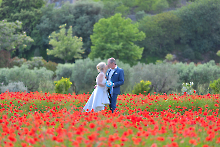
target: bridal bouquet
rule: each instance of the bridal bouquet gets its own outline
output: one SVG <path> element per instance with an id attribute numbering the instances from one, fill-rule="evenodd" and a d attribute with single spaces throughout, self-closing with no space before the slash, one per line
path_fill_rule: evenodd
<path id="1" fill-rule="evenodd" d="M 109 89 L 110 88 L 113 86 L 113 83 L 110 81 L 106 81 L 106 85 Z"/>

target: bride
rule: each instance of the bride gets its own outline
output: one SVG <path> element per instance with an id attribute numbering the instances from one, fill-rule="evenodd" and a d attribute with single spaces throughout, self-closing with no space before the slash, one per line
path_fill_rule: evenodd
<path id="1" fill-rule="evenodd" d="M 96 67 L 99 73 L 96 79 L 97 86 L 94 90 L 88 101 L 84 107 L 83 110 L 87 112 L 92 110 L 93 108 L 94 112 L 97 112 L 105 109 L 105 105 L 110 104 L 107 93 L 107 89 L 106 84 L 105 74 L 108 69 L 108 67 L 105 62 L 100 62 Z"/>

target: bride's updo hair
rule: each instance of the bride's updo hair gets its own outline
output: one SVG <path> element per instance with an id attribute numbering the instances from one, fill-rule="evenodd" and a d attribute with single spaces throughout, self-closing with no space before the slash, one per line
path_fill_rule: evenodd
<path id="1" fill-rule="evenodd" d="M 98 71 L 98 72 L 102 72 L 104 69 L 106 65 L 106 63 L 105 62 L 102 62 L 98 63 L 96 67 Z"/>

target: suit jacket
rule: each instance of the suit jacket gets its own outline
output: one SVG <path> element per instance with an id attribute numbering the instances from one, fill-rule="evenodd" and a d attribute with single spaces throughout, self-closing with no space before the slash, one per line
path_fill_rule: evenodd
<path id="1" fill-rule="evenodd" d="M 111 80 L 114 84 L 113 90 L 113 94 L 120 94 L 120 86 L 124 84 L 124 73 L 123 69 L 122 69 L 118 67 L 117 67 L 112 75 Z M 107 81 L 110 77 L 109 76 L 109 74 L 111 69 L 108 69 L 107 73 L 106 74 Z"/>

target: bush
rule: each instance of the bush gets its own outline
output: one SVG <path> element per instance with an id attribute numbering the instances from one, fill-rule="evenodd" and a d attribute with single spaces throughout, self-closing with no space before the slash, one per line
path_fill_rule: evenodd
<path id="1" fill-rule="evenodd" d="M 214 93 L 219 94 L 220 92 L 220 77 L 219 79 L 212 81 L 214 82 L 211 81 L 209 86 L 213 91 Z"/>
<path id="2" fill-rule="evenodd" d="M 8 85 L 8 81 L 6 79 L 6 75 L 0 75 L 0 85 L 3 84 L 1 85 L 5 84 L 3 85 Z"/>
<path id="3" fill-rule="evenodd" d="M 175 89 L 179 86 L 181 85 L 179 81 L 179 76 L 177 73 L 177 67 L 174 67 L 172 63 L 171 63 L 161 62 L 163 63 L 153 64 L 151 63 L 147 65 L 143 64 L 138 64 L 132 68 L 133 70 L 131 78 L 131 85 L 135 85 L 135 83 L 137 83 L 142 80 L 147 81 L 151 81 L 152 85 L 153 91 L 161 93 L 162 92 L 166 92 L 166 93 Z"/>
<path id="4" fill-rule="evenodd" d="M 58 64 L 56 71 L 55 70 L 56 76 L 56 80 L 60 80 L 62 77 L 65 78 L 70 78 L 70 81 L 73 82 L 72 78 L 71 78 L 74 67 L 74 64 L 66 63 L 64 64 Z"/>
<path id="5" fill-rule="evenodd" d="M 147 15 L 143 10 L 141 11 L 136 12 L 136 16 L 135 14 L 137 21 L 143 19 L 143 17 Z"/>
<path id="6" fill-rule="evenodd" d="M 195 58 L 195 55 L 193 50 L 189 48 L 187 49 L 182 52 L 182 56 L 185 58 L 192 60 L 196 59 Z"/>
<path id="7" fill-rule="evenodd" d="M 71 78 L 73 80 L 76 87 L 76 93 L 83 93 L 92 92 L 94 88 L 95 83 L 96 85 L 96 80 L 95 80 L 98 73 L 96 69 L 96 65 L 100 62 L 107 62 L 107 60 L 95 59 L 92 61 L 91 59 L 87 58 L 86 59 L 82 59 L 76 60 L 76 61 L 73 67 L 72 72 L 73 70 Z"/>
<path id="8" fill-rule="evenodd" d="M 167 0 L 168 3 L 170 7 L 176 7 L 180 4 L 180 0 Z"/>
<path id="9" fill-rule="evenodd" d="M 17 66 L 20 67 L 26 62 L 27 62 L 27 60 L 23 58 L 14 57 L 11 61 L 10 66 L 11 67 Z"/>
<path id="10" fill-rule="evenodd" d="M 138 82 L 134 87 L 132 93 L 137 94 L 137 95 L 140 94 L 148 94 L 149 93 L 151 88 L 150 87 L 151 83 L 152 82 L 148 81 L 141 80 L 139 84 Z"/>
<path id="11" fill-rule="evenodd" d="M 15 57 L 11 60 L 10 67 L 12 67 L 16 66 L 21 67 L 23 64 L 28 66 L 29 69 L 34 69 L 34 67 L 38 68 L 42 67 L 46 67 L 45 68 L 54 72 L 55 72 L 57 67 L 57 63 L 50 61 L 48 62 L 41 57 L 33 57 L 31 60 L 27 61 L 26 59 L 22 58 Z"/>
<path id="12" fill-rule="evenodd" d="M 43 66 L 48 70 L 50 70 L 54 72 L 54 74 L 56 70 L 58 65 L 57 63 L 50 61 L 47 62 L 46 60 L 42 60 L 43 62 Z"/>
<path id="13" fill-rule="evenodd" d="M 190 46 L 194 52 L 207 53 L 205 52 L 213 51 L 215 52 L 219 45 L 220 44 L 219 39 L 220 35 L 219 34 L 220 26 L 217 20 L 219 20 L 220 18 L 220 1 L 218 0 L 196 0 L 196 1 L 190 4 L 180 8 L 176 11 L 173 12 L 179 17 L 177 18 L 181 19 L 181 23 L 179 24 L 180 28 L 180 40 L 181 44 Z"/>
<path id="14" fill-rule="evenodd" d="M 27 65 L 29 69 L 33 69 L 36 68 L 34 67 L 39 68 L 44 66 L 43 59 L 42 57 L 35 57 L 31 58 L 31 60 L 29 60 L 23 64 L 26 65 Z"/>
<path id="15" fill-rule="evenodd" d="M 168 4 L 167 0 L 156 0 L 156 2 L 154 2 L 153 6 L 152 4 L 152 9 L 154 12 L 159 13 L 168 8 L 169 8 L 169 4 Z"/>
<path id="16" fill-rule="evenodd" d="M 47 92 L 54 93 L 55 86 L 54 85 L 53 81 L 51 80 L 45 80 L 47 81 L 41 80 L 39 84 L 39 86 L 38 91 L 41 92 L 45 93 L 45 92 L 49 93 Z"/>
<path id="17" fill-rule="evenodd" d="M 217 80 L 220 76 L 220 69 L 215 63 L 212 59 L 211 61 L 204 64 L 200 64 L 196 66 L 192 61 L 190 64 L 182 63 L 177 63 L 173 66 L 176 66 L 180 80 L 183 83 L 185 83 L 189 81 L 193 81 L 194 83 L 193 88 L 197 90 L 200 94 L 200 91 L 198 91 L 198 85 L 201 84 L 206 84 L 211 82 L 209 81 Z"/>
<path id="18" fill-rule="evenodd" d="M 70 83 L 70 78 L 63 78 L 62 76 L 62 79 L 58 81 L 54 81 L 55 85 L 55 92 L 58 93 L 63 94 L 67 94 L 68 93 L 68 89 L 71 87 L 72 83 L 71 81 Z"/>
<path id="19" fill-rule="evenodd" d="M 181 21 L 172 11 L 170 12 L 166 12 L 151 16 L 146 16 L 141 20 L 139 22 L 139 30 L 144 32 L 146 34 L 146 38 L 142 41 L 136 43 L 141 47 L 144 47 L 144 52 L 143 50 L 142 58 L 148 58 L 146 57 L 150 55 L 149 54 L 156 56 L 162 56 L 164 57 L 167 53 L 171 53 L 172 51 L 176 49 L 175 43 L 177 43 L 174 41 L 179 39 L 180 32 L 179 31 Z"/>
<path id="20" fill-rule="evenodd" d="M 21 91 L 22 92 L 27 91 L 27 87 L 25 86 L 23 82 L 13 82 L 11 83 L 10 83 L 6 86 L 2 86 L 0 87 L 1 89 L 2 94 L 3 93 L 7 91 L 10 92 L 17 92 Z"/>
<path id="21" fill-rule="evenodd" d="M 1 76 L 5 76 L 6 82 L 7 83 L 12 82 L 16 82 L 20 81 L 27 85 L 28 91 L 32 91 L 33 92 L 38 90 L 40 81 L 50 81 L 52 80 L 53 72 L 49 70 L 45 70 L 47 69 L 45 67 L 39 68 L 40 69 L 34 68 L 32 71 L 30 68 L 29 70 L 27 65 L 21 65 L 23 66 L 19 67 L 16 66 L 12 68 L 8 69 L 9 68 L 1 68 L 0 70 L 0 74 Z M 1 80 L 0 82 L 2 82 Z"/>

